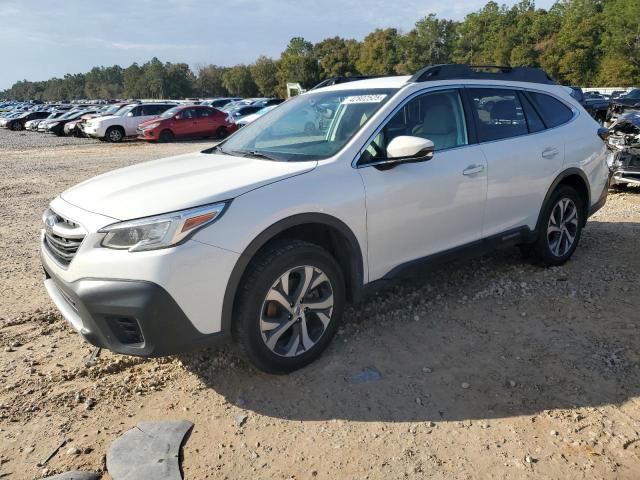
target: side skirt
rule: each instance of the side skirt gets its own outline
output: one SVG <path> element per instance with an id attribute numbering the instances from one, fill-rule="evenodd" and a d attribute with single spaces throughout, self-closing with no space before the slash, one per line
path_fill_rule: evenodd
<path id="1" fill-rule="evenodd" d="M 395 280 L 420 275 L 434 268 L 453 261 L 476 258 L 492 251 L 535 242 L 536 232 L 525 226 L 514 229 L 441 252 L 407 262 L 396 267 L 379 279 L 365 285 L 365 294 L 370 293 L 386 286 Z"/>

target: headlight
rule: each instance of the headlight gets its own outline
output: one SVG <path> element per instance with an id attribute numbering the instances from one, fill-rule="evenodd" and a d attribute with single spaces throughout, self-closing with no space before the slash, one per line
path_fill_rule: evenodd
<path id="1" fill-rule="evenodd" d="M 155 122 L 147 125 L 142 126 L 142 129 L 152 129 L 157 127 L 161 124 L 159 122 Z"/>
<path id="2" fill-rule="evenodd" d="M 223 202 L 215 204 L 166 214 L 113 224 L 101 229 L 98 233 L 107 233 L 100 244 L 104 247 L 114 249 L 125 249 L 131 252 L 151 250 L 170 247 L 178 244 L 187 238 L 200 228 L 217 220 L 223 213 L 228 203 Z"/>

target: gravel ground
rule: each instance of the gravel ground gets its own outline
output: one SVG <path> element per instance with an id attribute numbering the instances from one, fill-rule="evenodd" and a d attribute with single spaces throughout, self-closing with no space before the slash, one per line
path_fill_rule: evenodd
<path id="1" fill-rule="evenodd" d="M 223 478 L 234 479 L 545 478 L 568 479 L 604 478 L 637 479 L 640 475 L 640 300 L 637 293 L 640 277 L 640 191 L 612 192 L 605 208 L 590 220 L 574 258 L 565 266 L 546 270 L 523 262 L 516 250 L 506 250 L 469 262 L 460 262 L 401 283 L 347 309 L 344 326 L 324 356 L 314 364 L 289 376 L 268 376 L 252 369 L 230 349 L 151 360 L 102 353 L 90 368 L 82 364 L 90 350 L 52 308 L 42 286 L 37 257 L 39 218 L 49 199 L 68 186 L 93 175 L 142 160 L 201 149 L 209 142 L 160 145 L 127 144 L 111 145 L 88 141 L 75 145 L 44 149 L 38 144 L 1 152 L 0 214 L 8 228 L 0 229 L 0 444 L 0 478 L 31 479 L 73 468 L 103 471 L 105 450 L 118 435 L 144 420 L 189 419 L 196 424 L 183 449 L 183 466 L 186 479 Z M 38 466 L 64 438 L 68 443 L 44 466 Z M 0 146 L 13 133 L 0 131 Z"/>

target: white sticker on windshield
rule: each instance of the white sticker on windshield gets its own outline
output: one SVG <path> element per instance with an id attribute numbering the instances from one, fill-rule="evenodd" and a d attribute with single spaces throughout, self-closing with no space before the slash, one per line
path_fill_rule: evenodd
<path id="1" fill-rule="evenodd" d="M 350 96 L 345 98 L 341 103 L 344 104 L 349 104 L 372 103 L 379 103 L 386 98 L 387 94 L 376 94 L 374 95 L 364 95 Z"/>

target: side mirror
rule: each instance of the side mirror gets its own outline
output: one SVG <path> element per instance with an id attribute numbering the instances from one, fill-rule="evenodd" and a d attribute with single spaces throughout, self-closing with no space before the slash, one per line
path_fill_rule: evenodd
<path id="1" fill-rule="evenodd" d="M 387 160 L 395 163 L 423 161 L 429 160 L 433 157 L 434 149 L 434 144 L 431 140 L 420 137 L 412 136 L 398 136 L 391 141 L 387 147 Z"/>
<path id="2" fill-rule="evenodd" d="M 128 112 L 127 115 L 127 117 L 132 117 L 134 116 L 133 112 Z"/>
<path id="3" fill-rule="evenodd" d="M 174 116 L 175 120 L 180 120 L 182 118 L 180 114 L 178 114 Z"/>

